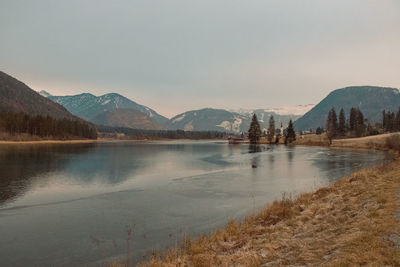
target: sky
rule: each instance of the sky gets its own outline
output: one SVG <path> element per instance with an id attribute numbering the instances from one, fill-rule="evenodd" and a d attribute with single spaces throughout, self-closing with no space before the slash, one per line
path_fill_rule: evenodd
<path id="1" fill-rule="evenodd" d="M 248 108 L 269 108 L 287 105 L 316 104 L 332 90 L 353 85 L 373 85 L 400 88 L 400 0 L 278 0 L 274 1 L 262 0 L 125 0 L 70 0 L 66 1 L 42 0 L 0 0 L 0 69 L 22 81 L 35 90 L 45 90 L 54 95 L 68 95 L 88 92 L 98 95 L 113 92 L 119 93 L 139 103 L 150 107 L 165 116 L 170 117 L 185 111 L 208 107 L 229 109 Z"/>

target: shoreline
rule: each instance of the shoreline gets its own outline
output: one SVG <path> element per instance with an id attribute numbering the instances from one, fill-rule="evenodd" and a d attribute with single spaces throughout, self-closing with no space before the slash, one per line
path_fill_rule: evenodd
<path id="1" fill-rule="evenodd" d="M 0 140 L 0 145 L 24 145 L 31 144 L 29 145 L 52 144 L 76 144 L 99 143 L 116 143 L 131 142 L 144 143 L 163 142 L 186 141 L 184 142 L 195 141 L 217 141 L 219 142 L 224 141 L 228 142 L 224 139 L 125 139 L 127 140 L 121 139 L 103 139 L 89 140 L 81 139 L 79 140 L 43 140 L 21 141 L 10 141 Z"/>
<path id="2" fill-rule="evenodd" d="M 398 194 L 400 190 L 400 158 L 398 152 L 385 148 L 395 154 L 392 160 L 388 163 L 365 170 L 357 171 L 329 186 L 323 187 L 315 191 L 301 194 L 294 199 L 284 195 L 282 199 L 272 203 L 241 221 L 235 220 L 228 222 L 225 228 L 217 229 L 213 233 L 184 239 L 180 247 L 173 248 L 140 264 L 140 266 L 223 266 L 238 265 L 249 266 L 316 265 L 332 266 L 345 265 L 362 265 L 369 264 L 381 266 L 386 265 L 393 266 L 400 265 L 400 225 L 397 217 L 400 206 Z M 355 140 L 349 140 L 347 146 L 327 146 L 335 149 L 345 148 L 356 149 L 383 150 L 382 136 L 357 139 L 362 142 L 352 146 Z"/>
<path id="3" fill-rule="evenodd" d="M 370 264 L 380 266 L 400 266 L 400 254 L 398 250 L 399 240 L 399 223 L 396 217 L 399 208 L 398 195 L 400 188 L 400 160 L 398 158 L 387 164 L 356 172 L 347 177 L 342 178 L 333 185 L 321 188 L 313 192 L 301 194 L 295 199 L 285 196 L 279 201 L 275 201 L 262 210 L 255 214 L 247 217 L 242 221 L 230 221 L 224 229 L 218 229 L 213 233 L 183 240 L 181 247 L 167 251 L 164 256 L 157 256 L 139 266 L 229 266 L 235 264 L 243 266 L 322 265 L 326 266 L 359 265 Z"/>

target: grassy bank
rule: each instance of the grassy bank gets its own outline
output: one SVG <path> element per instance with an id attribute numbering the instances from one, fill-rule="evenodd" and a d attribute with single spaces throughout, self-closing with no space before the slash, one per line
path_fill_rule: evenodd
<path id="1" fill-rule="evenodd" d="M 400 136 L 400 133 L 387 133 L 389 134 L 384 134 L 372 136 L 357 138 L 335 139 L 332 140 L 331 146 L 328 139 L 325 134 L 319 135 L 312 134 L 298 137 L 296 141 L 292 144 L 297 145 L 320 146 L 341 147 L 346 148 L 369 149 L 387 150 L 390 149 L 398 149 L 395 147 L 391 147 L 389 143 L 392 139 L 396 139 L 396 136 Z M 394 142 L 400 142 L 396 140 L 392 140 Z"/>
<path id="2" fill-rule="evenodd" d="M 188 239 L 184 241 L 181 248 L 169 251 L 162 257 L 157 257 L 141 266 L 203 266 L 218 265 L 227 266 L 234 265 L 256 266 L 264 264 L 268 266 L 291 265 L 318 265 L 331 266 L 368 264 L 378 266 L 388 265 L 395 266 L 400 265 L 400 256 L 395 241 L 398 237 L 399 225 L 395 215 L 398 210 L 398 193 L 400 189 L 400 161 L 396 160 L 391 164 L 355 173 L 349 177 L 342 179 L 334 185 L 320 189 L 313 193 L 302 194 L 294 200 L 286 196 L 280 201 L 276 201 L 257 214 L 249 217 L 241 223 L 233 221 L 229 222 L 225 229 L 219 230 L 209 236 L 201 236 L 196 239 Z"/>
<path id="3" fill-rule="evenodd" d="M 306 193 L 294 198 L 286 196 L 279 201 L 274 202 L 258 213 L 248 217 L 242 222 L 230 221 L 224 229 L 220 229 L 211 234 L 200 236 L 194 239 L 188 238 L 183 241 L 181 247 L 172 249 L 161 256 L 156 256 L 151 260 L 140 265 L 145 266 L 260 266 L 302 265 L 313 266 L 351 266 L 355 265 L 400 266 L 400 254 L 398 248 L 400 241 L 399 221 L 395 218 L 399 208 L 398 194 L 400 189 L 400 160 L 398 156 L 392 163 L 355 173 L 338 181 L 334 185 L 322 188 L 312 193 Z M 341 141 L 336 145 L 344 147 L 387 149 L 388 136 L 379 136 L 371 138 Z"/>

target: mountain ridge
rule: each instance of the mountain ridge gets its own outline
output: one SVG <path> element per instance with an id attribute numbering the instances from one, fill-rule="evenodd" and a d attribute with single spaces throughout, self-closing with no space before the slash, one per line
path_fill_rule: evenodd
<path id="1" fill-rule="evenodd" d="M 132 120 L 129 122 L 123 122 L 119 120 L 122 124 L 116 125 L 108 120 L 113 117 L 126 118 L 128 117 L 122 115 L 127 113 L 126 109 L 130 109 L 138 111 L 146 115 L 148 120 L 148 125 L 154 125 L 154 129 L 161 129 L 168 121 L 168 119 L 149 108 L 143 105 L 141 105 L 124 96 L 117 93 L 109 93 L 98 96 L 88 93 L 83 93 L 74 95 L 54 96 L 47 92 L 42 90 L 40 93 L 46 96 L 53 101 L 60 104 L 72 113 L 94 123 L 110 126 L 122 126 L 131 125 Z M 102 117 L 99 115 L 107 112 L 111 113 L 102 116 L 106 120 L 102 122 L 98 120 Z M 111 112 L 111 110 L 120 109 L 118 116 L 118 112 Z M 139 113 L 130 112 L 140 117 Z M 153 124 L 154 120 L 158 125 Z"/>
<path id="2" fill-rule="evenodd" d="M 35 115 L 50 116 L 57 119 L 63 118 L 72 119 L 80 119 L 72 114 L 65 108 L 61 105 L 52 101 L 48 98 L 44 97 L 21 81 L 4 72 L 0 71 L 0 110 L 11 112 L 22 112 L 31 115 Z"/>
<path id="3" fill-rule="evenodd" d="M 368 86 L 350 86 L 333 90 L 313 108 L 303 116 L 294 122 L 294 126 L 296 130 L 301 130 L 316 129 L 317 127 L 321 127 L 325 128 L 325 124 L 328 113 L 331 108 L 335 108 L 336 112 L 339 113 L 340 109 L 343 108 L 348 119 L 350 109 L 353 107 L 358 108 L 363 112 L 365 117 L 372 123 L 379 122 L 381 121 L 381 115 L 383 110 L 397 111 L 400 105 L 400 92 L 398 88 L 374 86 L 366 85 Z"/>

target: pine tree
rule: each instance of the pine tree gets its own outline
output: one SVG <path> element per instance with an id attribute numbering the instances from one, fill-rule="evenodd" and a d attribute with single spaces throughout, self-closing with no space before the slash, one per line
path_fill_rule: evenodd
<path id="1" fill-rule="evenodd" d="M 350 112 L 349 125 L 349 130 L 351 131 L 355 131 L 357 122 L 357 110 L 355 108 L 351 108 Z"/>
<path id="2" fill-rule="evenodd" d="M 363 113 L 358 109 L 357 109 L 356 126 L 356 130 L 355 128 L 356 134 L 356 136 L 359 137 L 363 136 L 365 133 L 366 125 L 365 127 L 364 117 Z"/>
<path id="3" fill-rule="evenodd" d="M 292 142 L 296 140 L 296 134 L 294 130 L 292 120 L 290 120 L 288 126 L 286 130 L 285 137 L 285 144 L 291 143 Z"/>
<path id="4" fill-rule="evenodd" d="M 267 138 L 269 143 L 272 143 L 273 138 L 275 134 L 275 123 L 273 115 L 271 115 L 269 119 L 269 125 L 268 129 Z"/>
<path id="5" fill-rule="evenodd" d="M 344 110 L 343 107 L 340 111 L 339 117 L 338 134 L 343 137 L 344 135 L 345 137 L 346 129 L 346 119 Z"/>
<path id="6" fill-rule="evenodd" d="M 384 109 L 382 112 L 382 128 L 385 132 L 387 128 L 387 123 L 386 119 L 387 117 L 386 112 Z"/>
<path id="7" fill-rule="evenodd" d="M 257 118 L 256 114 L 253 114 L 252 120 L 249 128 L 248 133 L 249 140 L 251 144 L 255 144 L 259 143 L 261 132 L 260 126 L 258 121 Z"/>
<path id="8" fill-rule="evenodd" d="M 397 113 L 396 116 L 395 131 L 400 131 L 400 108 L 399 108 Z"/>
<path id="9" fill-rule="evenodd" d="M 329 140 L 330 144 L 332 144 L 332 139 L 337 136 L 338 125 L 337 122 L 337 117 L 336 112 L 334 108 L 332 108 L 329 112 L 326 125 L 326 130 L 327 136 Z"/>

